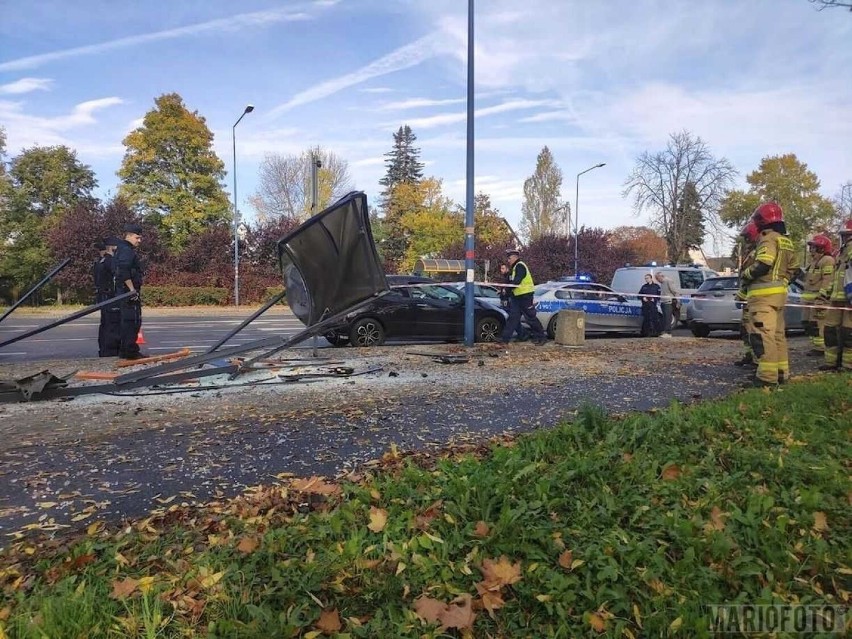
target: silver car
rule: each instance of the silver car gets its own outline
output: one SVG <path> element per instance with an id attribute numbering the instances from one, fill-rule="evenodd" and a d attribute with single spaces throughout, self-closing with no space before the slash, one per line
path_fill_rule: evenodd
<path id="1" fill-rule="evenodd" d="M 739 288 L 739 278 L 735 276 L 730 277 L 713 277 L 706 280 L 693 295 L 687 307 L 687 321 L 694 335 L 698 337 L 706 337 L 714 330 L 740 331 L 742 316 L 742 305 L 737 303 L 735 296 Z M 785 322 L 788 329 L 800 329 L 803 315 L 803 308 L 787 306 L 785 310 Z M 797 304 L 801 302 L 801 289 L 795 284 L 791 283 L 788 289 L 788 302 Z"/>

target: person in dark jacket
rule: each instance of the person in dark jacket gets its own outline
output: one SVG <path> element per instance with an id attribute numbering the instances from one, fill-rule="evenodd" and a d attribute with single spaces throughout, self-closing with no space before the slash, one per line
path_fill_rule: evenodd
<path id="1" fill-rule="evenodd" d="M 93 247 L 98 253 L 98 257 L 92 262 L 92 269 L 93 289 L 95 296 L 95 303 L 98 303 L 99 275 L 98 271 L 99 269 L 99 265 L 106 252 L 106 245 L 104 241 L 98 240 L 93 243 Z"/>
<path id="2" fill-rule="evenodd" d="M 124 239 L 119 241 L 113 260 L 116 295 L 130 292 L 134 294 L 120 302 L 120 336 L 119 357 L 126 359 L 140 359 L 146 355 L 141 354 L 137 341 L 142 322 L 141 299 L 141 291 L 143 280 L 143 272 L 136 250 L 142 239 L 142 229 L 140 225 L 131 223 L 124 226 Z"/>
<path id="3" fill-rule="evenodd" d="M 522 317 L 526 317 L 535 345 L 541 345 L 547 343 L 547 337 L 540 321 L 536 316 L 534 301 L 534 282 L 531 273 L 525 263 L 521 261 L 519 251 L 513 249 L 506 252 L 509 265 L 511 269 L 508 283 L 514 285 L 511 292 L 509 316 L 505 325 L 500 342 L 509 343 L 513 334 L 520 325 Z"/>
<path id="4" fill-rule="evenodd" d="M 654 280 L 652 274 L 645 274 L 645 282 L 640 289 L 639 294 L 642 305 L 641 311 L 643 320 L 642 324 L 641 333 L 642 337 L 657 337 L 660 333 L 660 320 L 657 305 L 661 295 L 661 288 Z"/>
<path id="5" fill-rule="evenodd" d="M 104 307 L 100 309 L 100 322 L 98 336 L 99 357 L 116 357 L 119 353 L 120 331 L 120 303 L 113 306 Z M 108 238 L 104 244 L 105 248 L 95 266 L 94 276 L 96 291 L 96 304 L 115 297 L 115 285 L 113 265 L 113 256 L 119 242 L 118 238 Z"/>

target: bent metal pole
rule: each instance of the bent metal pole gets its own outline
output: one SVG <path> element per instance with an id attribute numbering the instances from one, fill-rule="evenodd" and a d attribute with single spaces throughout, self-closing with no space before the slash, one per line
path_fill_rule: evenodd
<path id="1" fill-rule="evenodd" d="M 37 291 L 46 284 L 70 262 L 72 258 L 65 258 L 65 260 L 57 266 L 54 270 L 47 274 L 44 278 L 22 297 L 0 317 L 0 323 L 27 300 Z"/>
<path id="2" fill-rule="evenodd" d="M 4 347 L 59 326 L 87 315 L 107 306 L 136 294 L 134 290 L 120 295 L 80 310 L 67 317 L 16 336 L 0 343 L 0 348 Z"/>

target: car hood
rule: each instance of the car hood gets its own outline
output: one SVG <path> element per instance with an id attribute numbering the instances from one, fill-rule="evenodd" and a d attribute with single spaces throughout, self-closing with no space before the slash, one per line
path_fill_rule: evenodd
<path id="1" fill-rule="evenodd" d="M 323 319 L 346 312 L 360 304 L 388 290 L 388 286 L 371 232 L 366 194 L 353 191 L 307 221 L 277 243 L 279 264 L 286 289 L 287 301 L 293 313 L 307 326 L 311 326 Z"/>

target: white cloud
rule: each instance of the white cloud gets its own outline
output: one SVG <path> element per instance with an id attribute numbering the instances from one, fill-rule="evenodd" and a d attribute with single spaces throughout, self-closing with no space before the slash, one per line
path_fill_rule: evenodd
<path id="1" fill-rule="evenodd" d="M 388 87 L 368 87 L 366 88 L 362 88 L 358 90 L 363 93 L 376 94 L 381 94 L 390 93 L 395 91 L 395 89 Z"/>
<path id="2" fill-rule="evenodd" d="M 24 94 L 29 92 L 41 90 L 45 91 L 49 90 L 53 82 L 53 79 L 43 78 L 33 78 L 25 77 L 11 83 L 0 85 L 0 94 L 13 95 Z"/>
<path id="3" fill-rule="evenodd" d="M 119 38 L 90 45 L 76 47 L 0 62 L 0 71 L 12 71 L 38 67 L 50 62 L 85 55 L 91 55 L 158 41 L 196 35 L 235 31 L 243 28 L 265 26 L 277 23 L 309 20 L 312 16 L 307 11 L 291 9 L 276 9 L 241 14 L 160 31 Z M 332 3 L 315 3 L 314 7 L 332 6 Z"/>
<path id="4" fill-rule="evenodd" d="M 416 66 L 442 52 L 445 44 L 443 35 L 439 32 L 430 34 L 395 50 L 354 71 L 320 83 L 297 94 L 287 101 L 277 106 L 270 112 L 269 117 L 274 117 L 297 106 L 307 104 L 334 94 L 342 90 L 362 83 L 374 78 L 379 77 Z"/>
<path id="5" fill-rule="evenodd" d="M 464 103 L 467 98 L 436 99 L 424 98 L 409 98 L 409 99 L 387 103 L 381 106 L 379 110 L 383 111 L 398 110 L 402 110 L 440 106 Z"/>
<path id="6" fill-rule="evenodd" d="M 475 109 L 473 117 L 478 118 L 513 111 L 554 105 L 559 103 L 549 100 L 539 100 L 517 99 L 507 101 L 497 105 Z M 415 129 L 426 129 L 466 121 L 466 111 L 457 113 L 443 114 L 411 119 L 406 122 Z"/>

